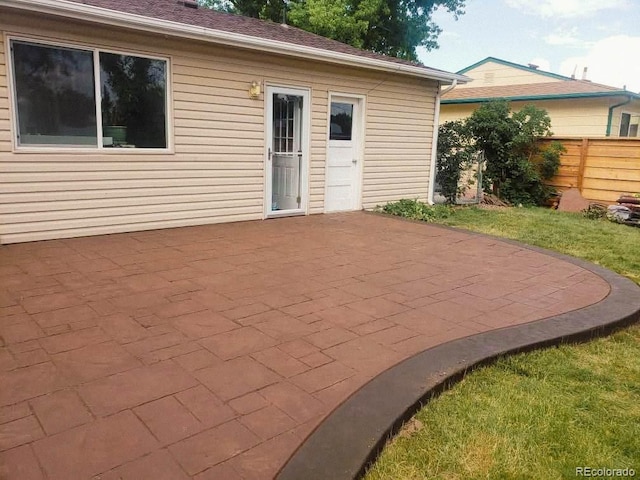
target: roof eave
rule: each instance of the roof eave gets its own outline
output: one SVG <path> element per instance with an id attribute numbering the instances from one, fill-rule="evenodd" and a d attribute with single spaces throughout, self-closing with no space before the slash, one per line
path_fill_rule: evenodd
<path id="1" fill-rule="evenodd" d="M 557 100 L 577 98 L 593 98 L 619 96 L 634 98 L 640 98 L 640 95 L 631 92 L 623 91 L 612 91 L 610 92 L 588 92 L 563 94 L 541 95 L 508 96 L 482 97 L 455 99 L 441 99 L 441 104 L 458 104 L 483 103 L 498 100 L 520 101 L 541 100 Z"/>
<path id="2" fill-rule="evenodd" d="M 3 0 L 3 5 L 9 7 L 113 26 L 139 30 L 166 35 L 267 52 L 288 56 L 395 73 L 434 80 L 447 84 L 451 83 L 455 80 L 459 83 L 466 83 L 470 79 L 463 75 L 414 66 L 338 52 L 230 32 L 122 12 L 64 0 Z"/>

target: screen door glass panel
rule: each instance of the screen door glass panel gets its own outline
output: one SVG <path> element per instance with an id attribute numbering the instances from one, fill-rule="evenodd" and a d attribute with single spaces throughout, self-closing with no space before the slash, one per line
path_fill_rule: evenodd
<path id="1" fill-rule="evenodd" d="M 302 119 L 303 97 L 298 95 L 274 93 L 272 100 L 273 104 L 272 173 L 272 197 L 271 210 L 276 211 L 301 209 L 301 203 L 302 179 L 301 175 L 302 165 Z"/>

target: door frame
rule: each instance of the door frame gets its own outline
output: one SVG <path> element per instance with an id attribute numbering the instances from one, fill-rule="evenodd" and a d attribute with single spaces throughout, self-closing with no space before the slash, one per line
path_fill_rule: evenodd
<path id="1" fill-rule="evenodd" d="M 307 87 L 291 86 L 285 86 L 278 84 L 265 83 L 265 135 L 264 158 L 265 169 L 264 174 L 265 181 L 263 219 L 299 215 L 307 215 L 309 206 L 309 183 L 310 159 L 311 94 L 311 89 Z M 301 149 L 302 153 L 301 166 L 299 174 L 301 177 L 300 208 L 296 209 L 272 211 L 273 179 L 273 170 L 272 161 L 269 154 L 269 150 L 273 145 L 273 93 L 279 93 L 303 96 L 301 127 Z"/>
<path id="2" fill-rule="evenodd" d="M 328 213 L 326 206 L 326 201 L 328 189 L 329 161 L 331 110 L 331 103 L 336 99 L 340 99 L 355 100 L 352 130 L 352 141 L 354 134 L 357 135 L 355 143 L 353 142 L 356 152 L 355 153 L 357 160 L 356 173 L 354 181 L 356 182 L 354 196 L 354 201 L 353 210 L 361 210 L 363 205 L 363 175 L 364 169 L 365 131 L 365 121 L 366 95 L 332 91 L 328 91 L 327 114 L 327 127 L 325 157 L 325 175 L 323 205 L 323 212 Z"/>

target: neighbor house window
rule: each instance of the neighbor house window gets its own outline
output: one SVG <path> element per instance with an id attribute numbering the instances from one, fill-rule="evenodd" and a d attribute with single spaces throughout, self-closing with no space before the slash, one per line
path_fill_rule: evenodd
<path id="1" fill-rule="evenodd" d="M 621 120 L 619 137 L 638 137 L 638 128 L 640 121 L 640 114 L 622 113 Z"/>
<path id="2" fill-rule="evenodd" d="M 11 44 L 17 126 L 18 146 L 51 146 L 113 148 L 167 148 L 167 60 L 112 53 L 89 49 L 63 47 L 13 40 Z"/>

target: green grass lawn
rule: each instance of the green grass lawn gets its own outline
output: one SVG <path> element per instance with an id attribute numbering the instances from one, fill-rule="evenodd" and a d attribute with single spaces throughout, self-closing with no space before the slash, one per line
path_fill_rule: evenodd
<path id="1" fill-rule="evenodd" d="M 492 366 L 478 369 L 418 412 L 408 428 L 390 442 L 365 479 L 553 479 L 576 478 L 575 467 L 610 468 L 633 468 L 640 479 L 640 326 L 634 326 L 607 337 L 576 346 L 568 345 L 502 359 Z M 585 218 L 580 215 L 535 208 L 498 210 L 462 208 L 436 212 L 431 219 L 440 223 L 509 238 L 583 258 L 618 272 L 640 283 L 640 229 Z"/>
<path id="2" fill-rule="evenodd" d="M 603 220 L 589 220 L 580 214 L 560 212 L 554 210 L 539 208 L 512 208 L 501 210 L 487 210 L 472 207 L 455 209 L 448 217 L 435 220 L 439 223 L 517 240 L 528 244 L 546 248 L 584 259 L 617 272 L 640 284 L 640 229 Z"/>

